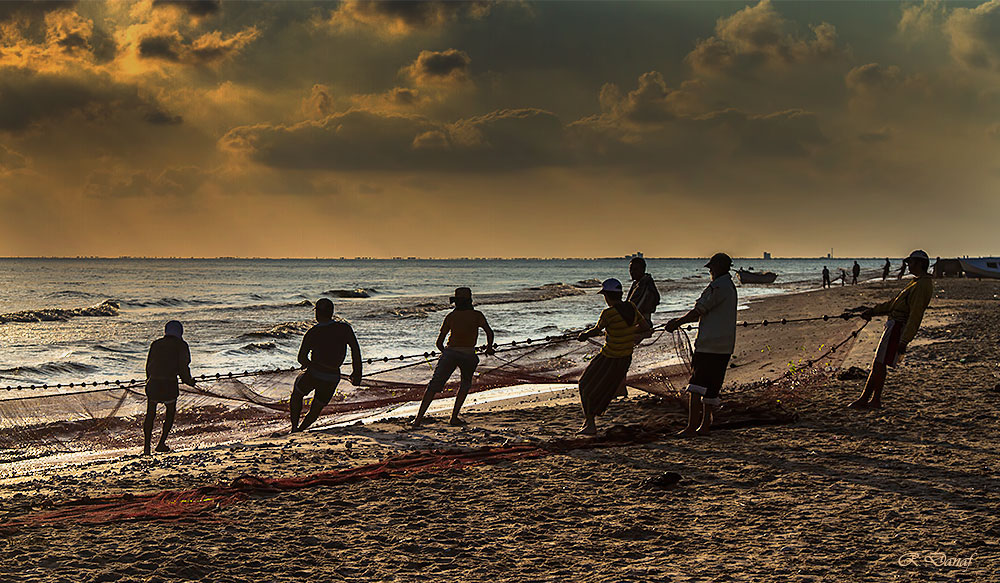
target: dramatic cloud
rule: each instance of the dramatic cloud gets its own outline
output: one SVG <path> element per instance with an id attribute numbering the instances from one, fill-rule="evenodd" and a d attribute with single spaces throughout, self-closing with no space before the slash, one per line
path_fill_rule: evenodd
<path id="1" fill-rule="evenodd" d="M 972 68 L 1000 71 L 1000 0 L 992 0 L 974 8 L 955 8 L 946 22 L 946 31 L 950 39 L 952 55 L 960 62 Z"/>
<path id="2" fill-rule="evenodd" d="M 492 2 L 452 0 L 392 0 L 384 1 L 366 0 L 356 1 L 350 0 L 341 3 L 339 7 L 332 11 L 327 24 L 335 31 L 353 30 L 358 29 L 369 30 L 386 37 L 398 37 L 409 34 L 415 31 L 432 29 L 462 19 L 481 19 L 489 14 Z"/>
<path id="3" fill-rule="evenodd" d="M 417 59 L 402 71 L 417 85 L 434 85 L 460 83 L 468 81 L 468 69 L 471 59 L 466 53 L 455 49 L 449 49 L 445 51 L 421 51 Z"/>
<path id="4" fill-rule="evenodd" d="M 172 7 L 181 9 L 194 16 L 206 16 L 218 13 L 221 9 L 221 0 L 153 0 L 152 4 L 154 8 L 163 8 Z"/>
<path id="5" fill-rule="evenodd" d="M 148 36 L 141 39 L 138 46 L 139 57 L 163 60 L 176 63 L 180 62 L 199 65 L 217 64 L 238 54 L 248 45 L 259 37 L 260 31 L 255 27 L 250 27 L 227 37 L 219 31 L 208 32 L 189 42 L 178 32 L 165 35 Z"/>
<path id="6" fill-rule="evenodd" d="M 801 38 L 789 32 L 790 24 L 775 9 L 769 0 L 762 0 L 755 6 L 749 6 L 733 15 L 719 20 L 716 26 L 715 35 L 699 42 L 687 58 L 688 63 L 699 74 L 731 73 L 737 75 L 749 75 L 759 68 L 821 61 L 839 57 L 843 52 L 838 48 L 835 28 L 826 22 L 810 27 L 814 38 Z"/>
<path id="7" fill-rule="evenodd" d="M 19 18 L 25 18 L 30 19 L 39 17 L 51 12 L 71 8 L 78 3 L 74 0 L 7 0 L 0 3 L 0 21 L 4 21 Z"/>

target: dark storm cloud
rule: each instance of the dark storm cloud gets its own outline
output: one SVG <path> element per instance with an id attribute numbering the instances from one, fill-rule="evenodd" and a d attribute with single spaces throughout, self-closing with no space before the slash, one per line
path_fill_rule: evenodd
<path id="1" fill-rule="evenodd" d="M 199 65 L 208 65 L 215 64 L 235 56 L 246 46 L 259 36 L 259 31 L 253 26 L 227 37 L 218 31 L 206 33 L 191 41 L 186 40 L 181 34 L 176 32 L 170 35 L 156 35 L 144 37 L 139 43 L 139 56 L 148 59 L 159 59 L 175 63 L 185 63 Z"/>
<path id="2" fill-rule="evenodd" d="M 31 18 L 36 18 L 45 14 L 53 11 L 71 8 L 78 3 L 76 0 L 43 0 L 21 1 L 6 1 L 0 2 L 0 21 L 9 20 L 13 18 L 21 16 Z"/>
<path id="3" fill-rule="evenodd" d="M 179 36 L 171 35 L 163 35 L 161 36 L 149 36 L 141 39 L 138 46 L 139 56 L 143 58 L 163 59 L 168 61 L 177 62 L 180 60 L 181 40 Z"/>
<path id="4" fill-rule="evenodd" d="M 412 1 L 400 0 L 374 1 L 345 1 L 336 9 L 331 12 L 330 23 L 335 26 L 363 26 L 372 28 L 379 32 L 394 35 L 403 34 L 416 30 L 427 29 L 454 21 L 468 18 L 475 19 L 484 17 L 488 14 L 493 3 L 480 1 L 416 0 Z"/>
<path id="5" fill-rule="evenodd" d="M 469 56 L 463 52 L 453 49 L 439 52 L 427 51 L 421 52 L 415 64 L 417 72 L 421 75 L 432 77 L 445 77 L 463 72 L 468 67 L 470 60 Z"/>
<path id="6" fill-rule="evenodd" d="M 115 82 L 105 77 L 74 77 L 56 74 L 38 73 L 22 68 L 2 67 L 0 71 L 0 130 L 17 132 L 47 121 L 55 120 L 68 115 L 78 114 L 90 120 L 105 120 L 121 113 L 136 112 L 144 116 L 160 110 L 157 105 L 140 96 L 135 87 Z"/>
<path id="7" fill-rule="evenodd" d="M 176 7 L 182 9 L 194 16 L 205 16 L 218 13 L 221 9 L 221 0 L 153 0 L 153 8 Z"/>

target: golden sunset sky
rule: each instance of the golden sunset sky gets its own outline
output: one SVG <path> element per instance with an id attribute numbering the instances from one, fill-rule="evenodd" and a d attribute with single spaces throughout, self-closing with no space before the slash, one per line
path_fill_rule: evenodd
<path id="1" fill-rule="evenodd" d="M 934 256 L 1000 254 L 1000 0 L 985 2 L 386 2 L 146 2 L 0 2 L 0 256 L 81 255 L 330 257 L 347 256 L 616 256 L 639 249 L 651 256 L 705 256 L 720 249 L 738 255 L 819 256 L 833 247 L 837 256 L 899 256 L 919 246 Z"/>

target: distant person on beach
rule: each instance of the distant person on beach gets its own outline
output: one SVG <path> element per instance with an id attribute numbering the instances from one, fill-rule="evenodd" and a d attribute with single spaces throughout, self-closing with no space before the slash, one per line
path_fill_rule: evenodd
<path id="1" fill-rule="evenodd" d="M 657 289 L 652 275 L 646 273 L 647 265 L 644 259 L 639 256 L 630 260 L 629 271 L 632 282 L 625 300 L 635 305 L 648 324 L 652 324 L 651 317 L 660 301 L 660 295 Z"/>
<path id="2" fill-rule="evenodd" d="M 827 288 L 831 287 L 830 273 L 828 267 L 824 265 L 822 272 L 823 282 L 822 287 Z"/>
<path id="3" fill-rule="evenodd" d="M 907 260 L 903 258 L 901 265 L 901 266 L 897 275 L 897 280 L 902 279 L 902 278 L 905 273 L 907 269 Z"/>
<path id="4" fill-rule="evenodd" d="M 603 414 L 622 386 L 630 366 L 637 337 L 649 330 L 650 325 L 634 303 L 623 300 L 623 289 L 620 280 L 612 278 L 604 281 L 599 294 L 603 295 L 608 307 L 603 310 L 597 323 L 594 327 L 579 334 L 577 339 L 582 342 L 605 332 L 605 342 L 600 352 L 591 361 L 578 382 L 585 423 L 578 433 L 585 435 L 596 435 L 596 417 Z"/>
<path id="5" fill-rule="evenodd" d="M 670 320 L 666 326 L 667 331 L 673 332 L 686 323 L 700 322 L 695 343 L 695 351 L 691 361 L 692 375 L 686 388 L 689 395 L 689 415 L 687 427 L 678 434 L 682 436 L 703 435 L 709 433 L 712 423 L 714 409 L 720 405 L 720 394 L 729 361 L 734 351 L 736 333 L 737 291 L 729 272 L 732 264 L 731 258 L 726 253 L 716 253 L 706 265 L 710 270 L 712 281 L 703 292 L 692 310 L 684 316 Z"/>
<path id="6" fill-rule="evenodd" d="M 172 320 L 165 324 L 165 335 L 151 344 L 147 358 L 145 392 L 147 399 L 147 407 L 143 424 L 144 440 L 143 456 L 150 455 L 152 432 L 158 403 L 163 403 L 166 409 L 160 439 L 154 451 L 166 453 L 172 451 L 166 445 L 166 440 L 174 422 L 179 394 L 178 377 L 186 384 L 192 387 L 197 386 L 189 368 L 191 361 L 189 345 L 182 339 L 183 327 L 180 322 Z"/>
<path id="7" fill-rule="evenodd" d="M 326 298 L 321 298 L 315 304 L 315 315 L 317 323 L 304 335 L 298 355 L 298 361 L 304 370 L 295 380 L 289 401 L 290 407 L 291 429 L 293 433 L 304 431 L 317 419 L 326 405 L 330 402 L 341 379 L 340 367 L 344 362 L 348 346 L 351 352 L 353 370 L 349 380 L 355 387 L 360 385 L 363 373 L 361 350 L 353 328 L 348 322 L 334 319 L 334 303 Z M 309 411 L 299 424 L 305 396 L 315 391 Z"/>
<path id="8" fill-rule="evenodd" d="M 861 271 L 861 268 L 857 261 L 854 261 L 852 269 L 852 285 L 856 285 Z"/>
<path id="9" fill-rule="evenodd" d="M 847 271 L 842 268 L 840 269 L 841 273 L 840 280 L 842 286 L 846 285 Z"/>
<path id="10" fill-rule="evenodd" d="M 888 319 L 873 362 L 872 368 L 860 397 L 848 406 L 857 409 L 876 409 L 881 407 L 881 396 L 887 373 L 887 367 L 895 367 L 918 331 L 923 316 L 933 294 L 932 277 L 928 274 L 929 258 L 924 251 L 916 250 L 905 261 L 916 278 L 892 299 L 867 310 L 860 316 L 869 321 L 876 316 L 887 315 Z"/>
<path id="11" fill-rule="evenodd" d="M 479 363 L 476 348 L 480 328 L 486 333 L 486 355 L 494 355 L 494 333 L 485 316 L 479 311 L 474 309 L 471 289 L 467 287 L 458 287 L 450 301 L 455 305 L 455 309 L 445 317 L 436 344 L 441 354 L 416 416 L 412 423 L 412 427 L 419 427 L 434 395 L 442 390 L 457 367 L 460 371 L 460 384 L 449 423 L 454 426 L 464 425 L 465 421 L 459 417 L 460 410 L 472 385 L 473 377 Z"/>
<path id="12" fill-rule="evenodd" d="M 885 263 L 883 267 L 882 280 L 886 281 L 890 272 L 891 268 L 891 263 L 889 259 L 890 258 L 886 258 Z"/>

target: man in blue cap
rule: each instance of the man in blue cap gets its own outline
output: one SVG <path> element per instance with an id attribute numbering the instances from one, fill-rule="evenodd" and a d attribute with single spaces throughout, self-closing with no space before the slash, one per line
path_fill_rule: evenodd
<path id="1" fill-rule="evenodd" d="M 165 324 L 165 335 L 151 344 L 147 358 L 145 392 L 147 399 L 147 408 L 143 424 L 144 438 L 144 448 L 143 455 L 150 455 L 152 431 L 158 403 L 164 403 L 166 410 L 160 440 L 154 451 L 167 453 L 171 451 L 165 442 L 172 427 L 176 412 L 176 403 L 179 395 L 178 376 L 187 385 L 195 388 L 195 382 L 189 369 L 191 358 L 188 344 L 182 339 L 183 327 L 180 322 L 173 320 Z"/>
<path id="2" fill-rule="evenodd" d="M 737 291 L 729 272 L 732 264 L 731 258 L 726 253 L 716 253 L 705 266 L 710 270 L 712 281 L 705 289 L 692 310 L 684 316 L 670 320 L 666 325 L 666 330 L 672 332 L 688 323 L 699 322 L 694 354 L 691 362 L 692 374 L 686 389 L 689 394 L 689 417 L 687 427 L 678 434 L 684 436 L 709 434 L 713 419 L 713 411 L 721 402 L 719 397 L 728 364 L 735 347 L 737 302 Z"/>
<path id="3" fill-rule="evenodd" d="M 605 332 L 605 342 L 599 354 L 592 359 L 578 382 L 585 422 L 578 434 L 596 435 L 596 417 L 602 415 L 623 384 L 630 366 L 637 336 L 650 328 L 649 324 L 634 303 L 623 301 L 623 289 L 620 280 L 612 278 L 604 281 L 599 294 L 603 295 L 608 307 L 602 311 L 598 322 L 594 327 L 579 334 L 578 340 L 583 341 Z"/>

